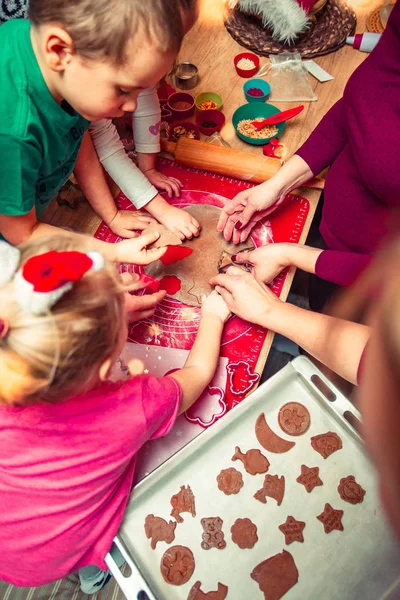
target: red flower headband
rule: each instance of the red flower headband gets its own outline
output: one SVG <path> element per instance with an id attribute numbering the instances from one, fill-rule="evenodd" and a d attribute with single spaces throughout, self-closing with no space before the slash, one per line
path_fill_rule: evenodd
<path id="1" fill-rule="evenodd" d="M 6 285 L 10 280 L 14 279 L 16 298 L 19 305 L 28 312 L 35 314 L 41 314 L 45 313 L 90 270 L 98 271 L 104 267 L 104 259 L 99 253 L 95 252 L 84 253 L 75 251 L 52 251 L 29 258 L 19 270 L 20 254 L 19 250 L 4 242 L 0 242 L 0 287 Z M 6 336 L 8 331 L 8 324 L 4 319 L 0 319 L 0 339 Z"/>

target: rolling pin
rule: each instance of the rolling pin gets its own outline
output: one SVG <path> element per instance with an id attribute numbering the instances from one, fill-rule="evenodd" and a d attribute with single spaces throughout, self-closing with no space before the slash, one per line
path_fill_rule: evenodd
<path id="1" fill-rule="evenodd" d="M 196 168 L 213 173 L 256 183 L 261 183 L 269 179 L 277 172 L 281 165 L 278 159 L 260 156 L 233 148 L 223 147 L 197 140 L 181 137 L 176 143 L 161 139 L 161 149 L 173 155 L 178 164 L 189 167 Z M 315 177 L 305 185 L 322 189 L 324 181 Z"/>

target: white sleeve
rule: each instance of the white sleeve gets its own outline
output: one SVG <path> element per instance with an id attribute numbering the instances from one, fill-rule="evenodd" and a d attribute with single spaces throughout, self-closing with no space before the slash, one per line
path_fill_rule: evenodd
<path id="1" fill-rule="evenodd" d="M 135 150 L 140 153 L 156 153 L 160 152 L 160 135 L 159 130 L 161 122 L 161 111 L 157 92 L 155 88 L 150 88 L 142 91 L 138 96 L 137 103 L 137 107 L 133 115 L 133 120 L 132 124 L 135 147 Z"/>
<path id="2" fill-rule="evenodd" d="M 158 191 L 132 161 L 127 155 L 117 130 L 110 119 L 105 119 L 100 121 L 91 123 L 89 127 L 93 142 L 100 161 L 105 169 L 121 190 L 132 202 L 138 210 L 144 206 L 157 195 Z"/>

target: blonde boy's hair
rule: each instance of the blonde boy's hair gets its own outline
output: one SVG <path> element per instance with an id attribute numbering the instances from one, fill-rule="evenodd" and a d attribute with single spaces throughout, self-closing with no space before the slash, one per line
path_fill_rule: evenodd
<path id="1" fill-rule="evenodd" d="M 68 32 L 72 39 L 77 53 L 90 59 L 108 59 L 117 64 L 123 63 L 126 57 L 126 48 L 129 41 L 138 31 L 142 31 L 151 42 L 161 51 L 169 51 L 178 52 L 184 35 L 181 10 L 195 10 L 196 0 L 35 0 L 29 0 L 29 17 L 35 27 L 48 23 L 57 23 Z"/>
<path id="2" fill-rule="evenodd" d="M 40 401 L 49 402 L 62 401 L 70 396 L 85 392 L 92 387 L 102 363 L 114 354 L 118 346 L 125 319 L 124 300 L 124 290 L 114 265 L 108 263 L 99 271 L 90 271 L 52 307 L 48 314 L 38 316 L 25 312 L 16 302 L 13 282 L 0 289 L 0 317 L 9 323 L 8 335 L 0 340 L 0 402 L 11 404 L 27 404 Z M 29 257 L 53 250 L 62 251 L 76 250 L 86 252 L 92 250 L 90 237 L 86 242 L 78 242 L 68 235 L 60 235 L 47 238 L 41 238 L 21 245 L 21 266 Z"/>

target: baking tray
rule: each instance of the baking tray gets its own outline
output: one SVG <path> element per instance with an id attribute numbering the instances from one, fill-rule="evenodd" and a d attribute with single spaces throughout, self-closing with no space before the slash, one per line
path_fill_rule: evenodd
<path id="1" fill-rule="evenodd" d="M 124 578 L 109 554 L 107 562 L 128 600 L 147 598 L 154 600 L 186 600 L 190 589 L 196 581 L 201 581 L 203 591 L 217 590 L 218 581 L 228 586 L 227 600 L 263 599 L 264 595 L 250 574 L 257 564 L 285 549 L 292 554 L 299 572 L 299 582 L 284 595 L 285 600 L 379 600 L 400 598 L 400 551 L 386 523 L 377 492 L 376 478 L 360 437 L 349 421 L 360 418 L 357 410 L 324 376 L 306 357 L 299 357 L 285 367 L 211 428 L 200 435 L 139 483 L 132 493 L 116 542 L 133 570 L 129 578 Z M 183 513 L 184 522 L 177 524 L 173 544 L 188 546 L 194 554 L 196 566 L 190 581 L 181 586 L 168 585 L 160 574 L 160 559 L 169 545 L 160 541 L 154 551 L 144 533 L 145 516 L 151 513 L 170 521 L 170 499 L 183 485 L 190 485 L 196 499 L 196 517 Z M 278 506 L 274 499 L 268 497 L 266 506 L 254 499 L 253 494 L 262 487 L 264 475 L 249 475 L 240 461 L 231 462 L 236 445 L 244 452 L 258 447 L 270 462 L 269 474 L 285 475 L 286 488 L 282 504 Z M 278 426 L 277 417 L 280 406 L 291 401 L 301 402 L 311 413 L 311 426 L 303 436 L 294 437 L 285 435 Z M 256 439 L 254 425 L 260 412 L 265 413 L 268 424 L 282 437 L 296 442 L 295 447 L 285 454 L 273 454 L 262 448 Z M 202 534 L 201 517 L 222 517 L 226 549 L 201 549 Z M 259 540 L 252 549 L 240 549 L 231 539 L 230 529 L 235 519 L 249 517 L 257 526 Z M 335 431 L 342 440 L 343 448 L 325 459 L 311 447 L 310 437 L 329 431 Z M 217 487 L 216 478 L 221 470 L 232 466 L 242 473 L 244 485 L 237 495 L 225 496 Z M 339 480 L 352 474 L 366 491 L 362 504 L 352 505 L 342 500 L 337 491 Z M 327 502 L 344 512 L 342 522 L 345 530 L 325 534 L 323 526 L 316 518 Z M 288 515 L 305 522 L 304 543 L 295 542 L 287 546 L 278 525 L 284 523 Z M 310 467 L 318 466 L 323 484 L 309 493 L 296 481 L 302 463 Z"/>

